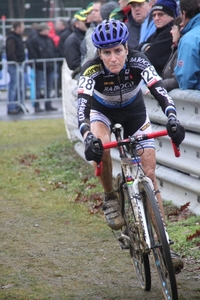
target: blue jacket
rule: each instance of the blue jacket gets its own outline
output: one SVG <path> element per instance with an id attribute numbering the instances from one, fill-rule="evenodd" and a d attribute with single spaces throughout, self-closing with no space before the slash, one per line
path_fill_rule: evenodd
<path id="1" fill-rule="evenodd" d="M 200 90 L 200 13 L 199 13 L 189 21 L 187 25 L 183 29 L 181 32 L 183 35 L 179 42 L 178 49 L 178 54 L 177 65 L 174 70 L 176 78 L 178 82 L 180 89 L 184 90 L 185 89 L 189 89 Z"/>
<path id="2" fill-rule="evenodd" d="M 139 44 L 146 41 L 156 30 L 156 27 L 151 15 L 151 12 L 142 24 L 141 26 L 140 37 Z"/>

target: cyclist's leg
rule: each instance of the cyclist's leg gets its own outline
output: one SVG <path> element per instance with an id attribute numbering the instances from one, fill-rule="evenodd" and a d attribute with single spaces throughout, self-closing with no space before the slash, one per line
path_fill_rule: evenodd
<path id="1" fill-rule="evenodd" d="M 113 191 L 112 180 L 112 164 L 111 160 L 110 151 L 109 150 L 105 150 L 104 152 L 102 161 L 103 163 L 102 173 L 100 177 L 100 181 L 103 187 L 105 192 L 109 193 L 109 192 Z M 91 130 L 94 135 L 98 138 L 100 138 L 103 144 L 109 142 L 110 142 L 110 131 L 108 127 L 103 123 L 98 121 L 91 123 Z M 95 161 L 94 163 L 93 161 L 94 166 L 96 165 Z"/>
<path id="2" fill-rule="evenodd" d="M 103 187 L 105 194 L 104 204 L 103 208 L 106 219 L 108 226 L 115 230 L 120 229 L 125 223 L 121 213 L 121 211 L 117 195 L 113 188 L 112 169 L 112 162 L 110 152 L 110 150 L 105 150 L 103 156 L 102 160 L 103 164 L 102 173 L 100 177 L 100 181 Z M 93 112 L 91 119 L 91 130 L 93 134 L 97 137 L 101 139 L 102 143 L 106 143 L 110 141 L 111 135 L 109 124 L 109 120 L 101 114 L 97 112 L 95 113 Z M 93 162 L 94 168 L 97 163 Z"/>

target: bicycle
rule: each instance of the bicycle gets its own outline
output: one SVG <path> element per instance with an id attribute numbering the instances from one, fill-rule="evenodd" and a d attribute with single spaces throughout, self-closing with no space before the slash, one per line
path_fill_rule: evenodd
<path id="1" fill-rule="evenodd" d="M 152 138 L 168 135 L 167 130 L 163 130 L 147 134 L 129 137 L 122 140 L 122 126 L 119 124 L 115 124 L 112 131 L 114 133 L 116 140 L 103 145 L 104 149 L 118 148 L 121 164 L 121 173 L 118 174 L 116 180 L 116 192 L 118 192 L 121 211 L 125 221 L 125 226 L 119 231 L 115 235 L 122 249 L 129 249 L 131 257 L 138 281 L 142 289 L 150 292 L 151 286 L 151 282 L 150 261 L 149 256 L 152 254 L 165 300 L 178 300 L 178 294 L 176 280 L 169 247 L 173 243 L 169 238 L 166 228 L 158 203 L 152 180 L 145 176 L 141 163 L 140 158 L 137 153 L 136 147 L 141 141 Z M 102 168 L 102 162 L 97 164 L 96 175 L 100 176 Z M 176 157 L 180 155 L 179 149 L 172 143 Z"/>

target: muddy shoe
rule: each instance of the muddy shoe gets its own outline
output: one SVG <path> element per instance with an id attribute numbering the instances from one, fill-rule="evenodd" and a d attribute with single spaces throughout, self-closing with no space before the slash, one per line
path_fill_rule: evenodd
<path id="1" fill-rule="evenodd" d="M 172 250 L 170 250 L 172 261 L 172 263 L 174 268 L 175 274 L 179 274 L 181 272 L 181 268 L 182 270 L 184 266 L 184 262 L 183 261 L 178 254 L 177 254 Z"/>
<path id="2" fill-rule="evenodd" d="M 105 199 L 103 207 L 104 212 L 106 219 L 106 221 L 109 227 L 114 230 L 118 230 L 122 228 L 125 224 L 124 218 L 123 217 L 121 213 L 120 207 L 116 194 L 113 192 L 110 193 L 105 195 Z M 109 198 L 112 197 L 112 199 Z"/>

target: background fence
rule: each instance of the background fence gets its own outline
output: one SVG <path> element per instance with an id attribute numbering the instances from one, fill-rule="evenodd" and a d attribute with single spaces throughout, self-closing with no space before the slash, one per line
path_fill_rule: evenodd
<path id="1" fill-rule="evenodd" d="M 186 135 L 185 139 L 181 145 L 181 157 L 177 158 L 174 155 L 170 139 L 167 137 L 163 137 L 155 140 L 156 146 L 156 155 L 157 159 L 156 174 L 159 186 L 161 190 L 163 200 L 170 201 L 179 206 L 183 205 L 188 202 L 190 202 L 190 209 L 195 213 L 200 215 L 200 120 L 200 91 L 187 90 L 183 91 L 176 89 L 170 92 L 178 111 L 178 116 L 181 122 L 186 127 Z M 84 145 L 83 140 L 77 128 L 77 97 L 76 92 L 77 82 L 71 79 L 71 72 L 65 62 L 63 68 L 63 107 L 66 130 L 70 139 L 79 141 L 75 144 L 75 149 L 80 156 L 84 158 Z M 158 103 L 150 94 L 146 95 L 144 94 L 145 101 L 149 114 L 151 120 L 153 124 L 153 130 L 163 130 L 167 120 Z M 111 153 L 113 160 L 113 176 L 116 176 L 120 169 L 120 164 L 117 151 L 112 148 Z"/>
<path id="2" fill-rule="evenodd" d="M 31 113 L 36 102 L 43 104 L 47 101 L 60 102 L 62 101 L 62 94 L 60 89 L 59 78 L 58 63 L 62 64 L 63 60 L 62 58 L 54 58 L 50 59 L 46 59 L 30 60 L 26 59 L 20 66 L 15 62 L 8 62 L 5 58 L 1 63 L 0 61 L 0 66 L 2 66 L 2 70 L 0 72 L 0 104 L 4 107 L 9 103 L 8 99 L 10 76 L 7 69 L 9 65 L 16 66 L 15 71 L 17 86 L 17 100 L 13 103 L 19 105 L 25 114 Z M 36 75 L 37 63 L 40 63 L 43 70 L 43 79 L 41 88 L 40 93 L 40 97 L 37 97 L 36 88 L 37 90 L 36 81 Z M 47 72 L 46 65 L 50 63 L 52 64 L 52 80 L 51 91 L 48 96 L 47 89 Z"/>

